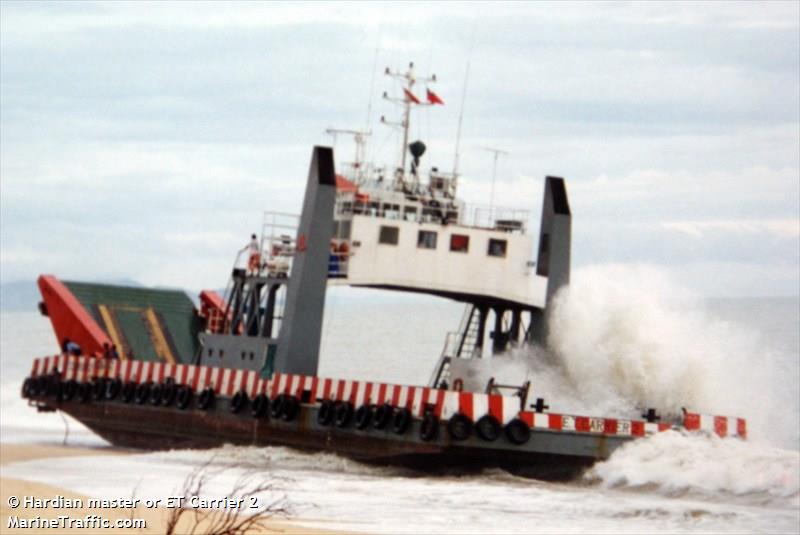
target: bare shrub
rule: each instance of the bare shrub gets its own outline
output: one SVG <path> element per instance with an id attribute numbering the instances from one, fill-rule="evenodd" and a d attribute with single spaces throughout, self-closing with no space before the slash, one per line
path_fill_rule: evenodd
<path id="1" fill-rule="evenodd" d="M 240 508 L 205 509 L 201 508 L 185 507 L 169 509 L 164 535 L 245 535 L 269 530 L 267 521 L 276 516 L 288 517 L 289 509 L 285 495 L 276 493 L 274 480 L 267 475 L 250 472 L 238 478 L 226 497 L 233 500 L 243 500 Z M 237 464 L 213 467 L 216 455 L 191 471 L 184 480 L 181 491 L 176 494 L 188 498 L 192 496 L 203 496 L 203 491 L 209 482 L 225 470 L 241 468 L 245 468 L 245 464 Z M 269 501 L 260 503 L 256 509 L 249 506 L 260 495 L 276 496 Z M 182 519 L 186 519 L 184 525 L 178 526 Z"/>

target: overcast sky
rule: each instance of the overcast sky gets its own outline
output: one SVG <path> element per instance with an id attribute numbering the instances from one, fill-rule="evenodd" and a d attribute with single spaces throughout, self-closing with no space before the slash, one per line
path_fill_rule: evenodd
<path id="1" fill-rule="evenodd" d="M 397 87 L 380 72 L 416 61 L 418 74 L 437 73 L 434 89 L 447 105 L 415 112 L 413 132 L 430 146 L 424 165 L 451 169 L 467 61 L 471 59 L 462 138 L 462 194 L 468 202 L 487 203 L 492 167 L 487 145 L 511 152 L 498 163 L 497 203 L 532 209 L 538 218 L 545 174 L 565 176 L 573 208 L 573 264 L 642 263 L 660 266 L 679 282 L 707 296 L 798 295 L 800 286 L 800 2 L 631 3 L 397 4 L 154 3 L 4 3 L 0 4 L 0 275 L 3 282 L 30 279 L 45 271 L 67 279 L 133 279 L 149 285 L 223 287 L 236 251 L 260 225 L 263 210 L 298 211 L 312 145 L 333 143 L 325 127 L 365 128 L 370 100 L 373 118 L 397 113 L 378 96 Z M 396 159 L 396 134 L 373 121 L 370 151 L 381 163 Z M 353 146 L 338 138 L 336 160 L 350 160 Z"/>

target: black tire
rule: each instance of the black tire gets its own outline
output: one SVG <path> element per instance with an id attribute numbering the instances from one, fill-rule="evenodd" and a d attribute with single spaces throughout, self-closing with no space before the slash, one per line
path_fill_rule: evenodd
<path id="1" fill-rule="evenodd" d="M 421 439 L 427 442 L 437 438 L 439 431 L 439 419 L 432 412 L 428 412 L 423 417 L 420 429 L 420 435 Z"/>
<path id="2" fill-rule="evenodd" d="M 186 410 L 189 406 L 192 398 L 193 392 L 189 386 L 183 385 L 178 387 L 177 386 L 176 404 L 177 408 L 181 410 Z"/>
<path id="3" fill-rule="evenodd" d="M 317 413 L 317 423 L 322 426 L 329 426 L 333 422 L 335 415 L 335 403 L 331 400 L 324 400 L 320 406 Z"/>
<path id="4" fill-rule="evenodd" d="M 99 401 L 105 398 L 106 387 L 106 383 L 105 379 L 100 378 L 96 378 L 92 383 L 92 401 Z"/>
<path id="5" fill-rule="evenodd" d="M 143 405 L 148 399 L 150 395 L 150 385 L 147 383 L 141 383 L 136 386 L 134 400 L 136 404 Z"/>
<path id="6" fill-rule="evenodd" d="M 78 382 L 72 379 L 64 383 L 62 399 L 65 401 L 70 401 L 75 398 L 78 391 Z"/>
<path id="7" fill-rule="evenodd" d="M 24 380 L 22 387 L 21 394 L 23 398 L 28 398 L 32 397 L 32 391 L 34 380 L 30 376 Z"/>
<path id="8" fill-rule="evenodd" d="M 197 406 L 202 410 L 209 410 L 213 405 L 215 397 L 214 389 L 207 387 L 200 393 Z"/>
<path id="9" fill-rule="evenodd" d="M 260 418 L 264 416 L 267 412 L 269 408 L 269 398 L 266 394 L 262 393 L 256 396 L 253 401 L 251 405 L 251 415 L 255 418 Z"/>
<path id="10" fill-rule="evenodd" d="M 112 400 L 116 399 L 119 395 L 122 389 L 122 383 L 120 379 L 114 379 L 107 382 L 105 393 L 105 398 L 108 400 Z"/>
<path id="11" fill-rule="evenodd" d="M 172 382 L 166 382 L 162 384 L 162 393 L 161 404 L 164 406 L 171 406 L 175 402 L 177 394 L 177 386 Z"/>
<path id="12" fill-rule="evenodd" d="M 388 404 L 384 404 L 376 408 L 373 420 L 372 421 L 373 427 L 377 429 L 385 429 L 388 425 L 392 419 L 393 411 L 393 407 Z"/>
<path id="13" fill-rule="evenodd" d="M 236 392 L 231 400 L 230 404 L 229 409 L 231 413 L 236 414 L 240 413 L 246 406 L 249 400 L 247 395 L 245 391 L 241 390 Z"/>
<path id="14" fill-rule="evenodd" d="M 448 432 L 451 438 L 458 441 L 463 441 L 468 439 L 472 434 L 474 425 L 471 419 L 462 413 L 457 413 L 450 418 L 447 426 Z"/>
<path id="15" fill-rule="evenodd" d="M 502 432 L 502 426 L 495 417 L 487 414 L 483 416 L 476 422 L 475 427 L 477 435 L 484 440 L 489 441 L 494 441 L 498 439 Z"/>
<path id="16" fill-rule="evenodd" d="M 363 430 L 368 428 L 371 422 L 373 415 L 373 411 L 371 407 L 367 405 L 362 405 L 356 410 L 355 415 L 355 427 L 360 430 Z"/>
<path id="17" fill-rule="evenodd" d="M 137 384 L 133 382 L 126 382 L 123 386 L 121 396 L 122 401 L 125 403 L 131 403 L 134 399 L 137 388 Z"/>
<path id="18" fill-rule="evenodd" d="M 505 428 L 505 433 L 506 437 L 512 444 L 519 445 L 527 443 L 530 438 L 530 428 L 525 422 L 517 418 L 508 423 Z"/>
<path id="19" fill-rule="evenodd" d="M 281 417 L 284 421 L 288 422 L 292 421 L 298 417 L 300 405 L 296 397 L 286 395 L 284 405 L 282 412 Z"/>
<path id="20" fill-rule="evenodd" d="M 157 383 L 150 386 L 150 393 L 149 400 L 150 404 L 154 406 L 158 406 L 161 404 L 164 392 L 163 385 Z"/>
<path id="21" fill-rule="evenodd" d="M 78 385 L 77 395 L 79 402 L 83 403 L 87 403 L 91 400 L 92 394 L 92 383 L 87 382 L 83 382 Z"/>
<path id="22" fill-rule="evenodd" d="M 283 394 L 280 394 L 274 399 L 270 405 L 269 411 L 272 418 L 277 419 L 281 418 L 282 416 L 287 396 Z"/>
<path id="23" fill-rule="evenodd" d="M 401 435 L 405 433 L 409 426 L 411 422 L 411 412 L 406 408 L 398 408 L 394 414 L 392 422 L 392 429 L 395 434 Z"/>
<path id="24" fill-rule="evenodd" d="M 50 397 L 58 397 L 59 391 L 59 387 L 61 383 L 59 377 L 54 374 L 46 376 L 44 395 Z"/>
<path id="25" fill-rule="evenodd" d="M 44 376 L 37 376 L 34 381 L 34 396 L 38 397 L 46 395 L 47 387 L 47 378 Z"/>
<path id="26" fill-rule="evenodd" d="M 352 404 L 348 402 L 342 402 L 337 405 L 336 409 L 335 418 L 335 423 L 336 427 L 340 428 L 344 428 L 348 427 L 353 417 L 354 409 Z"/>

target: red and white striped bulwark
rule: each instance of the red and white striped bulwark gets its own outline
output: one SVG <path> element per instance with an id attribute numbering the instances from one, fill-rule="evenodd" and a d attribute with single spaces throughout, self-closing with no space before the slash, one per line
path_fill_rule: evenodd
<path id="1" fill-rule="evenodd" d="M 683 425 L 688 430 L 701 430 L 716 434 L 721 437 L 732 436 L 743 438 L 747 438 L 747 429 L 746 420 L 742 418 L 722 416 L 704 415 L 695 413 L 685 412 L 684 415 Z"/>
<path id="2" fill-rule="evenodd" d="M 519 417 L 533 429 L 600 434 L 605 435 L 640 437 L 671 429 L 672 425 L 668 423 L 650 423 L 645 421 L 592 417 L 522 411 Z"/>
<path id="3" fill-rule="evenodd" d="M 504 424 L 519 417 L 533 429 L 606 435 L 640 437 L 673 428 L 669 423 L 649 423 L 644 421 L 602 418 L 522 411 L 519 397 L 469 392 L 459 392 L 423 387 L 274 373 L 271 379 L 263 379 L 257 371 L 158 362 L 107 360 L 90 357 L 59 355 L 34 359 L 31 376 L 47 374 L 58 368 L 63 380 L 91 381 L 94 377 L 117 378 L 125 382 L 162 382 L 171 377 L 176 383 L 188 385 L 196 392 L 211 387 L 218 396 L 231 397 L 238 391 L 245 391 L 251 399 L 262 392 L 272 398 L 280 394 L 289 394 L 302 399 L 305 391 L 310 404 L 315 404 L 326 400 L 351 402 L 354 406 L 388 404 L 409 409 L 415 417 L 421 417 L 430 410 L 439 418 L 445 420 L 458 413 L 464 414 L 474 421 L 488 414 Z M 707 429 L 720 435 L 746 437 L 746 425 L 743 419 L 708 416 L 686 413 L 684 420 L 685 428 L 691 430 Z"/>

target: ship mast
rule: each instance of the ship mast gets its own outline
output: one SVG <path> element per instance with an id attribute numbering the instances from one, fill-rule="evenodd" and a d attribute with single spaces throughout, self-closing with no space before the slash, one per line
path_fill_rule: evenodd
<path id="1" fill-rule="evenodd" d="M 412 105 L 427 106 L 433 104 L 430 102 L 423 102 L 413 94 L 413 86 L 418 82 L 436 82 L 436 75 L 434 74 L 429 77 L 417 77 L 414 71 L 414 63 L 410 62 L 407 72 L 393 71 L 388 66 L 385 70 L 385 74 L 396 79 L 400 80 L 403 87 L 403 95 L 401 98 L 395 97 L 390 97 L 385 91 L 382 98 L 403 105 L 403 119 L 398 123 L 393 123 L 386 120 L 385 117 L 381 117 L 381 122 L 388 125 L 401 126 L 403 133 L 401 151 L 401 163 L 398 171 L 400 183 L 405 183 L 406 162 L 408 145 L 408 136 L 410 124 L 410 114 Z"/>

